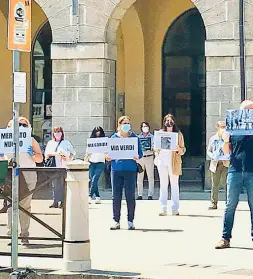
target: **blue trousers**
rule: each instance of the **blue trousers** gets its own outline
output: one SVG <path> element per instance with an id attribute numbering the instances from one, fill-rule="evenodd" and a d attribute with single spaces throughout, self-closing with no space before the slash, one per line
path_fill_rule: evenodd
<path id="1" fill-rule="evenodd" d="M 91 163 L 89 169 L 90 188 L 90 197 L 93 197 L 94 193 L 96 197 L 100 197 L 98 186 L 98 182 L 101 175 L 104 170 L 105 166 L 105 163 L 100 162 L 98 163 Z"/>
<path id="2" fill-rule="evenodd" d="M 65 184 L 63 175 L 56 178 L 57 179 L 52 180 L 53 196 L 53 200 L 56 202 L 63 202 L 64 200 L 64 186 Z"/>
<path id="3" fill-rule="evenodd" d="M 251 218 L 251 235 L 253 238 L 253 173 L 241 172 L 235 172 L 231 173 L 228 173 L 227 182 L 227 200 L 224 219 L 223 238 L 227 240 L 231 240 L 229 239 L 232 238 L 232 228 L 233 228 L 235 212 L 239 201 L 239 197 L 242 190 L 243 186 L 246 188 L 248 197 L 248 203 L 250 208 Z"/>
<path id="4" fill-rule="evenodd" d="M 133 222 L 135 213 L 135 189 L 137 181 L 137 172 L 135 171 L 112 171 L 111 174 L 112 189 L 113 197 L 113 219 L 117 222 L 121 221 L 120 220 L 121 214 L 121 207 L 122 197 L 123 187 L 125 190 L 125 195 L 127 204 L 128 216 L 128 221 Z"/>

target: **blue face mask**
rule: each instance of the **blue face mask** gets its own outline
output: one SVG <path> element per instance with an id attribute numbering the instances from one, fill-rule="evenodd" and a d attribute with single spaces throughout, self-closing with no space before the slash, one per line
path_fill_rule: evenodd
<path id="1" fill-rule="evenodd" d="M 131 130 L 131 125 L 129 124 L 122 124 L 121 129 L 122 132 L 127 133 Z"/>

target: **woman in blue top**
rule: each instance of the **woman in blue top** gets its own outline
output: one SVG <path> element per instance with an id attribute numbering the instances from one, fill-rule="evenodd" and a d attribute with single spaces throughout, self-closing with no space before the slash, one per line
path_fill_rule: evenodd
<path id="1" fill-rule="evenodd" d="M 114 223 L 110 230 L 116 230 L 120 229 L 120 221 L 121 209 L 122 193 L 124 187 L 125 189 L 125 195 L 127 204 L 128 214 L 128 230 L 134 230 L 135 228 L 133 223 L 135 211 L 135 189 L 137 177 L 137 160 L 142 157 L 142 153 L 141 144 L 138 138 L 138 156 L 132 159 L 126 160 L 112 160 L 107 156 L 107 161 L 111 161 L 111 177 L 113 196 L 113 215 Z M 113 135 L 112 138 L 118 138 L 137 137 L 131 130 L 130 118 L 127 116 L 121 116 L 118 121 L 118 132 Z"/>

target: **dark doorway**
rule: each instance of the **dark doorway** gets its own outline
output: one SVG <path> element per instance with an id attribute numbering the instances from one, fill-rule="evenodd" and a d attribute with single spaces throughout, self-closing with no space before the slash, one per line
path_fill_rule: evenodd
<path id="1" fill-rule="evenodd" d="M 178 125 L 184 134 L 187 150 L 186 156 L 192 160 L 185 160 L 186 164 L 196 164 L 201 162 L 205 157 L 205 150 L 206 146 L 205 142 L 206 120 L 206 86 L 205 73 L 206 69 L 205 60 L 205 43 L 206 35 L 204 23 L 202 17 L 197 9 L 191 9 L 186 12 L 177 19 L 168 30 L 164 40 L 162 58 L 163 56 L 163 81 L 162 104 L 162 110 L 163 116 L 169 113 L 173 113 L 176 117 Z"/>
<path id="2" fill-rule="evenodd" d="M 51 137 L 52 115 L 52 68 L 51 53 L 52 33 L 51 28 L 49 22 L 46 22 L 41 28 L 38 33 L 34 42 L 32 56 L 32 100 L 31 104 L 33 133 L 41 143 L 41 147 L 43 147 Z"/>

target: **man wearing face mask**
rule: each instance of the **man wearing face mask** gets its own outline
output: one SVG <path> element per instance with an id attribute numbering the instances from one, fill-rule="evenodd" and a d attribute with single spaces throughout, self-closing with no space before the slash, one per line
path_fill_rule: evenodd
<path id="1" fill-rule="evenodd" d="M 218 121 L 216 125 L 217 133 L 210 138 L 207 150 L 207 155 L 211 158 L 210 167 L 212 187 L 211 192 L 211 204 L 208 209 L 211 210 L 216 210 L 217 208 L 218 200 L 219 186 L 224 184 L 224 188 L 226 192 L 226 183 L 227 175 L 229 164 L 229 155 L 225 156 L 225 155 L 222 150 L 222 147 L 224 143 L 222 136 L 225 130 L 226 126 L 225 122 L 223 121 Z M 223 158 L 223 160 L 221 160 L 221 155 Z"/>
<path id="2" fill-rule="evenodd" d="M 127 205 L 128 215 L 128 229 L 133 230 L 135 229 L 133 221 L 134 221 L 135 209 L 135 191 L 137 175 L 137 161 L 143 157 L 141 146 L 139 141 L 138 146 L 138 156 L 132 159 L 120 160 L 111 160 L 108 156 L 106 159 L 107 161 L 111 161 L 111 177 L 113 196 L 113 218 L 114 222 L 110 230 L 119 230 L 120 228 L 121 207 L 122 197 L 123 188 L 124 188 Z M 118 138 L 137 137 L 131 130 L 130 118 L 127 116 L 121 116 L 118 121 L 118 131 L 111 138 Z"/>
<path id="3" fill-rule="evenodd" d="M 144 171 L 146 170 L 149 185 L 148 196 L 148 200 L 152 200 L 153 199 L 154 189 L 154 161 L 153 142 L 154 138 L 153 134 L 150 133 L 150 126 L 148 122 L 142 122 L 141 125 L 141 134 L 138 136 L 141 142 L 142 146 L 143 156 L 138 162 L 142 167 Z M 138 195 L 137 200 L 142 200 L 143 192 L 143 186 L 144 172 L 140 173 L 138 173 L 137 185 L 138 191 Z"/>

